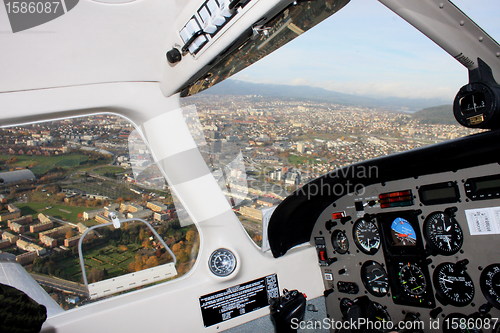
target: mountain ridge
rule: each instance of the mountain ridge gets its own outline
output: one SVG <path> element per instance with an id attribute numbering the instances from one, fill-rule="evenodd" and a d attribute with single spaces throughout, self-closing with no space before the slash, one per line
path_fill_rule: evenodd
<path id="1" fill-rule="evenodd" d="M 383 97 L 377 98 L 365 96 L 349 94 L 308 86 L 299 86 L 272 84 L 260 84 L 231 79 L 228 79 L 200 93 L 207 95 L 257 95 L 265 97 L 287 98 L 294 99 L 303 99 L 347 105 L 381 108 L 385 108 L 392 111 L 407 112 L 411 113 L 438 105 L 446 104 L 446 100 L 435 98 L 424 99 L 420 98 Z"/>

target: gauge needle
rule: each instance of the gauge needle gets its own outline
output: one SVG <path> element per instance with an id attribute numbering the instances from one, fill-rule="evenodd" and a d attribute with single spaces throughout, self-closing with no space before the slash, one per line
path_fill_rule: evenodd
<path id="1" fill-rule="evenodd" d="M 452 249 L 449 238 L 447 236 L 446 241 L 450 250 L 452 250 Z"/>
<path id="2" fill-rule="evenodd" d="M 384 276 L 382 274 L 381 276 L 377 276 L 373 279 L 368 282 L 371 282 L 375 281 L 382 277 Z"/>

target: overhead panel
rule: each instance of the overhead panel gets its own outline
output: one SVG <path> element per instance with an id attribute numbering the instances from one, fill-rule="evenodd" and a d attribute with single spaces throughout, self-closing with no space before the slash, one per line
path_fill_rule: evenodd
<path id="1" fill-rule="evenodd" d="M 241 1 L 236 0 L 207 0 L 199 7 L 190 19 L 179 32 L 179 34 L 183 42 L 182 53 L 188 52 L 194 55 L 198 53 L 210 40 L 214 38 L 229 21 L 237 15 L 239 8 L 242 8 L 252 0 Z"/>

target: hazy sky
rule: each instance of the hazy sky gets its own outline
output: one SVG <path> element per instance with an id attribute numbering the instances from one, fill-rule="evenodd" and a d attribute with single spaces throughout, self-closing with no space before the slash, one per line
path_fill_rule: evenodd
<path id="1" fill-rule="evenodd" d="M 460 87 L 467 83 L 467 70 L 443 50 L 422 34 L 376 0 L 352 0 L 348 5 L 325 21 L 267 57 L 238 74 L 233 78 L 254 82 L 317 86 L 341 92 L 377 96 L 419 97 L 437 97 L 451 100 Z M 500 37 L 500 0 L 455 0 L 454 2 L 498 41 Z"/>

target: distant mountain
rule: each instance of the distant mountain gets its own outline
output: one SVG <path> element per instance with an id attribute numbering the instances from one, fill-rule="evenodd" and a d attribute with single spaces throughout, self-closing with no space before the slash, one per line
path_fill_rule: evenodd
<path id="1" fill-rule="evenodd" d="M 426 108 L 417 112 L 412 115 L 415 119 L 419 120 L 423 123 L 430 124 L 458 124 L 453 115 L 453 105 L 442 105 L 438 106 Z"/>
<path id="2" fill-rule="evenodd" d="M 303 99 L 347 105 L 352 105 L 368 107 L 383 108 L 395 111 L 412 112 L 433 106 L 445 103 L 447 101 L 440 99 L 420 99 L 391 97 L 387 98 L 382 97 L 378 98 L 341 93 L 320 88 L 305 86 L 299 86 L 268 84 L 259 84 L 236 80 L 228 79 L 208 89 L 200 94 L 221 95 L 257 95 L 265 97 L 269 97 L 293 99 Z"/>

